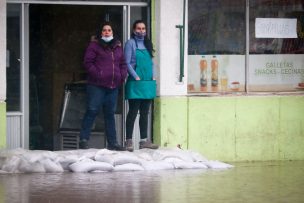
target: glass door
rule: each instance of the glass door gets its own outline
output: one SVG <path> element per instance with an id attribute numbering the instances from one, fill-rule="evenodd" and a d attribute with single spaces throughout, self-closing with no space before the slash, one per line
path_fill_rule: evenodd
<path id="1" fill-rule="evenodd" d="M 28 125 L 27 113 L 27 105 L 25 105 L 27 92 L 27 80 L 26 74 L 27 60 L 28 58 L 27 53 L 27 28 L 26 24 L 28 15 L 27 5 L 23 4 L 7 4 L 7 67 L 6 71 L 7 83 L 7 101 L 6 99 L 7 107 L 7 148 L 17 148 L 19 147 L 28 148 L 28 134 L 26 129 Z"/>

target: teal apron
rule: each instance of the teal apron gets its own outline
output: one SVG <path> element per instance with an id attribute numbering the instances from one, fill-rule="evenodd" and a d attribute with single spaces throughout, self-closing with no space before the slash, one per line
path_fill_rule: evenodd
<path id="1" fill-rule="evenodd" d="M 152 65 L 152 61 L 151 57 L 149 53 L 146 49 L 138 49 L 136 40 L 135 39 L 137 49 L 136 50 L 136 70 L 135 70 L 140 79 L 140 80 L 136 81 L 130 74 L 129 76 L 126 83 L 125 88 L 125 99 L 152 99 L 156 97 L 156 82 L 153 78 Z"/>

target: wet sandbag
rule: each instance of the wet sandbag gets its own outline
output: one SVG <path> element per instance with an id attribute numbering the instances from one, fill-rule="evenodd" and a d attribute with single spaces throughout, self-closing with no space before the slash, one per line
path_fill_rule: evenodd
<path id="1" fill-rule="evenodd" d="M 94 161 L 90 159 L 85 159 L 87 160 L 82 160 L 78 162 L 74 163 L 70 165 L 69 164 L 69 169 L 74 172 L 83 172 L 100 171 L 112 171 L 114 168 L 111 164 L 103 162 Z"/>
<path id="2" fill-rule="evenodd" d="M 110 164 L 114 166 L 119 165 L 130 163 L 141 165 L 141 161 L 137 156 L 130 152 L 126 151 L 122 152 L 114 151 L 104 149 L 99 151 L 98 151 L 95 156 L 95 160 L 101 162 L 105 162 Z"/>
<path id="3" fill-rule="evenodd" d="M 142 167 L 146 170 L 173 170 L 175 168 L 173 164 L 168 162 L 160 161 L 143 161 L 142 163 Z"/>
<path id="4" fill-rule="evenodd" d="M 21 160 L 18 168 L 19 172 L 24 173 L 45 173 L 46 171 L 42 163 L 38 161 L 36 162 L 29 162 L 28 160 L 22 159 Z"/>
<path id="5" fill-rule="evenodd" d="M 15 155 L 15 156 L 10 157 L 6 158 L 6 159 L 1 168 L 1 170 L 11 173 L 19 173 L 19 166 L 21 161 L 20 157 L 19 157 Z"/>
<path id="6" fill-rule="evenodd" d="M 173 164 L 176 170 L 177 169 L 207 169 L 208 167 L 204 164 L 200 162 L 189 162 L 181 161 L 177 161 L 173 163 Z"/>
<path id="7" fill-rule="evenodd" d="M 49 159 L 46 159 L 38 161 L 42 164 L 44 168 L 47 173 L 59 173 L 64 172 L 64 170 L 60 163 L 53 161 Z"/>
<path id="8" fill-rule="evenodd" d="M 115 172 L 120 171 L 143 171 L 144 169 L 143 167 L 137 164 L 129 163 L 125 164 L 116 165 L 114 168 L 114 171 L 117 171 Z"/>
<path id="9" fill-rule="evenodd" d="M 146 148 L 144 149 L 136 150 L 132 153 L 136 156 L 141 160 L 148 161 L 153 161 L 153 157 L 152 156 L 155 150 L 151 149 L 146 149 Z"/>
<path id="10" fill-rule="evenodd" d="M 156 161 L 160 161 L 169 158 L 175 158 L 180 159 L 184 161 L 192 162 L 194 161 L 191 155 L 186 151 L 179 149 L 168 149 L 162 148 L 164 149 L 159 149 L 154 151 L 153 155 L 152 155 L 154 160 Z"/>
<path id="11" fill-rule="evenodd" d="M 69 170 L 69 165 L 79 161 L 80 160 L 82 160 L 77 156 L 79 155 L 72 154 L 70 155 L 65 156 L 63 155 L 59 155 L 59 157 L 57 157 L 56 162 L 59 163 L 60 163 L 60 164 L 64 171 L 65 170 Z"/>
<path id="12" fill-rule="evenodd" d="M 204 169 L 209 168 L 206 165 L 201 162 L 197 162 L 183 161 L 183 160 L 179 158 L 170 157 L 165 159 L 162 161 L 167 162 L 173 164 L 174 168 L 177 169 Z"/>
<path id="13" fill-rule="evenodd" d="M 214 161 L 210 160 L 212 161 L 201 162 L 204 163 L 208 168 L 217 169 L 222 169 L 233 168 L 234 166 L 229 164 L 217 161 L 217 160 Z"/>

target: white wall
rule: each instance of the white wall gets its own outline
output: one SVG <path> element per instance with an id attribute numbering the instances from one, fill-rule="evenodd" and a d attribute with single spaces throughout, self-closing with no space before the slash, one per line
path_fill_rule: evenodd
<path id="1" fill-rule="evenodd" d="M 156 45 L 155 48 L 156 50 L 155 65 L 157 73 L 158 87 L 158 92 L 159 96 L 187 95 L 187 85 L 186 76 L 187 71 L 186 66 L 184 71 L 185 75 L 183 83 L 179 83 L 180 61 L 180 41 L 179 30 L 174 26 L 178 25 L 182 25 L 183 17 L 183 0 L 155 0 L 155 33 L 154 31 Z M 185 61 L 185 65 L 188 63 Z"/>
<path id="2" fill-rule="evenodd" d="M 6 1 L 1 0 L 0 3 L 0 102 L 3 102 L 6 98 Z"/>

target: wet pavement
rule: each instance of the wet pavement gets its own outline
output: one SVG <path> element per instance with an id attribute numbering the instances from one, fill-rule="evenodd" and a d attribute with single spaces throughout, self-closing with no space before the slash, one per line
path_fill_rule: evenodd
<path id="1" fill-rule="evenodd" d="M 121 172 L 77 173 L 41 174 L 0 174 L 0 202 L 11 203 L 80 203 L 86 202 L 93 203 L 97 202 L 116 203 L 143 203 L 166 202 L 221 203 L 236 203 L 240 202 L 251 203 L 304 203 L 304 161 L 294 161 L 292 162 L 269 162 L 247 163 L 231 163 L 236 166 L 232 169 L 220 170 L 179 170 L 157 171 Z"/>

